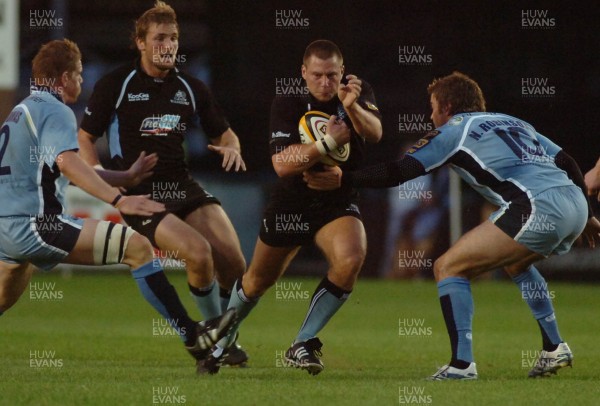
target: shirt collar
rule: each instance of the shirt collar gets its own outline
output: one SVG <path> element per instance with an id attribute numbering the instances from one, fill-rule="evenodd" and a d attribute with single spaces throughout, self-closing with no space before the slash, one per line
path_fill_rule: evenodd
<path id="1" fill-rule="evenodd" d="M 53 88 L 45 86 L 36 86 L 34 85 L 30 87 L 31 94 L 42 94 L 46 93 L 51 95 L 56 98 L 59 102 L 64 103 L 64 102 L 60 93 L 60 92 Z"/>
<path id="2" fill-rule="evenodd" d="M 158 83 L 158 84 L 166 82 L 170 82 L 174 80 L 179 72 L 177 68 L 170 69 L 167 74 L 164 78 L 157 78 L 149 76 L 141 67 L 141 58 L 137 58 L 135 61 L 135 68 L 137 72 L 144 81 L 151 83 Z"/>

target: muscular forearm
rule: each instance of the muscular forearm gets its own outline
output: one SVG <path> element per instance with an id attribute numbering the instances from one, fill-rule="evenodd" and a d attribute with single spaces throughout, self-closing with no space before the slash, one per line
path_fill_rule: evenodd
<path id="1" fill-rule="evenodd" d="M 320 161 L 321 154 L 314 143 L 310 144 L 296 144 L 288 145 L 279 152 L 272 156 L 272 160 L 273 166 L 278 176 L 283 177 L 298 175 L 307 170 Z"/>
<path id="2" fill-rule="evenodd" d="M 351 107 L 345 108 L 356 132 L 365 138 L 366 141 L 374 143 L 379 142 L 382 136 L 382 128 L 381 121 L 373 114 L 367 111 L 355 102 Z"/>

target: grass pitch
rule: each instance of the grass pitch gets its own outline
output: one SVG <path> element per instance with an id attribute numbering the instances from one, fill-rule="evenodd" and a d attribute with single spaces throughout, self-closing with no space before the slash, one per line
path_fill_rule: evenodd
<path id="1" fill-rule="evenodd" d="M 143 300 L 130 276 L 124 273 L 88 274 L 77 273 L 69 279 L 53 272 L 35 275 L 19 303 L 0 318 L 0 405 L 140 405 L 173 404 L 202 405 L 383 405 L 406 404 L 459 405 L 597 405 L 600 398 L 600 347 L 597 340 L 600 329 L 598 286 L 549 283 L 562 335 L 574 351 L 574 368 L 561 369 L 557 376 L 547 379 L 527 379 L 527 373 L 542 346 L 539 330 L 517 288 L 510 282 L 479 282 L 473 284 L 475 306 L 474 329 L 474 349 L 480 380 L 470 382 L 428 382 L 423 379 L 449 360 L 449 345 L 434 282 L 400 282 L 360 280 L 348 301 L 321 334 L 325 369 L 319 376 L 310 376 L 307 372 L 283 366 L 283 355 L 301 324 L 311 295 L 318 282 L 314 279 L 284 279 L 270 290 L 248 318 L 241 332 L 241 342 L 251 357 L 248 368 L 222 368 L 219 375 L 196 377 L 192 358 L 183 350 L 181 342 L 166 329 L 153 309 Z M 183 273 L 169 273 L 192 317 L 199 317 L 187 292 Z"/>

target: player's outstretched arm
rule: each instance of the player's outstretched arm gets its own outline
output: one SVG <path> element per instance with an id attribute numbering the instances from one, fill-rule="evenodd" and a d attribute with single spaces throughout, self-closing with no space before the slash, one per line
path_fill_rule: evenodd
<path id="1" fill-rule="evenodd" d="M 304 180 L 308 185 L 309 188 L 317 190 L 332 190 L 340 187 L 373 188 L 386 188 L 396 186 L 407 181 L 423 175 L 427 173 L 423 165 L 416 159 L 411 156 L 404 156 L 398 160 L 374 165 L 361 170 L 342 173 L 333 170 L 315 173 L 308 172 L 304 173 Z"/>
<path id="2" fill-rule="evenodd" d="M 585 174 L 585 183 L 588 189 L 588 196 L 597 196 L 598 201 L 600 201 L 600 158 L 594 167 Z"/>
<path id="3" fill-rule="evenodd" d="M 591 248 L 596 248 L 596 241 L 600 242 L 600 222 L 594 217 L 590 217 L 588 220 L 586 225 L 582 233 L 582 235 L 585 239 Z"/>
<path id="4" fill-rule="evenodd" d="M 93 167 L 101 178 L 111 186 L 120 187 L 131 187 L 135 186 L 145 179 L 153 175 L 152 170 L 158 161 L 158 155 L 155 153 L 148 155 L 143 151 L 138 158 L 127 171 L 119 171 L 107 170 L 101 167 L 95 144 L 97 137 L 81 129 L 78 131 L 78 142 L 80 147 L 79 154 L 82 159 L 89 165 Z"/>
<path id="5" fill-rule="evenodd" d="M 241 154 L 241 146 L 238 138 L 231 128 L 228 128 L 225 132 L 218 137 L 212 140 L 212 145 L 208 145 L 208 149 L 218 153 L 223 156 L 222 168 L 229 172 L 233 167 L 237 173 L 239 170 L 246 171 L 246 166 Z"/>
<path id="6" fill-rule="evenodd" d="M 69 180 L 82 189 L 93 196 L 107 203 L 112 204 L 120 211 L 125 214 L 136 215 L 149 216 L 154 213 L 164 211 L 165 207 L 162 203 L 155 202 L 149 199 L 149 196 L 120 196 L 118 192 L 112 187 L 101 179 L 92 167 L 86 164 L 75 151 L 71 150 L 60 153 L 56 160 L 58 166 L 60 170 Z"/>

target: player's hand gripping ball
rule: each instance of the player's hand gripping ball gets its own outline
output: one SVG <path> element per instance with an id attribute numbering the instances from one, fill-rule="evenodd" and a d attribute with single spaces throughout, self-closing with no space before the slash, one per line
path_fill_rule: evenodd
<path id="1" fill-rule="evenodd" d="M 330 116 L 328 114 L 318 111 L 309 111 L 302 116 L 299 122 L 299 132 L 302 144 L 308 144 L 316 142 L 321 142 L 324 147 L 328 148 L 326 144 L 322 142 L 327 132 L 327 126 Z M 333 166 L 337 166 L 347 160 L 350 154 L 350 143 L 346 143 L 346 144 L 332 148 L 321 158 L 321 162 L 327 165 Z"/>

